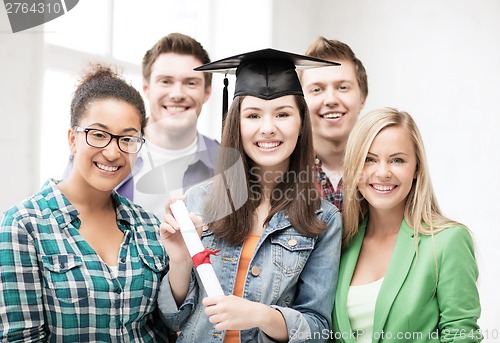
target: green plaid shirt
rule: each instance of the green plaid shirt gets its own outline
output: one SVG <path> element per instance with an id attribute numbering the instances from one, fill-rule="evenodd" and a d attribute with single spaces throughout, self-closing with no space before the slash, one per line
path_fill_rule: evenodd
<path id="1" fill-rule="evenodd" d="M 157 233 L 158 219 L 114 192 L 112 196 L 116 205 L 118 227 L 124 232 L 124 239 L 119 252 L 117 277 L 113 276 L 109 268 L 83 238 L 79 233 L 80 221 L 77 211 L 57 188 L 55 181 L 49 180 L 38 193 L 21 204 L 10 209 L 2 217 L 0 231 L 0 341 L 41 342 L 166 342 L 165 329 L 158 316 L 157 299 L 159 283 L 167 264 L 166 255 L 158 239 Z"/>

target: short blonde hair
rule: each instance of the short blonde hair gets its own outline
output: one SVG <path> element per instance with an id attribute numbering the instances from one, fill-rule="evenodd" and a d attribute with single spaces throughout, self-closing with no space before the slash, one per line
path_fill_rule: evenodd
<path id="1" fill-rule="evenodd" d="M 357 187 L 370 146 L 379 132 L 388 127 L 399 127 L 406 131 L 411 138 L 416 155 L 417 165 L 416 177 L 406 200 L 404 217 L 408 224 L 415 231 L 415 239 L 418 240 L 418 234 L 433 234 L 451 226 L 462 225 L 443 216 L 437 201 L 432 185 L 428 169 L 422 138 L 415 121 L 408 113 L 392 108 L 382 108 L 369 112 L 360 118 L 350 134 L 346 147 L 344 162 L 343 184 L 344 188 L 343 219 L 344 226 L 343 235 L 343 245 L 347 245 L 357 232 L 360 222 L 364 220 L 368 213 L 368 203 L 362 196 Z"/>

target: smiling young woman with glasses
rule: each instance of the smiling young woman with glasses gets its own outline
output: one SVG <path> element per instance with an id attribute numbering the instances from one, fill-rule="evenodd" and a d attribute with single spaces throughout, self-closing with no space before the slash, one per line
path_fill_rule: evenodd
<path id="1" fill-rule="evenodd" d="M 157 316 L 157 298 L 159 282 L 166 267 L 166 256 L 157 236 L 159 229 L 158 219 L 116 193 L 114 189 L 129 173 L 144 142 L 142 136 L 146 120 L 144 104 L 139 93 L 108 67 L 97 66 L 84 76 L 76 90 L 71 105 L 71 125 L 68 131 L 68 140 L 73 160 L 72 172 L 62 181 L 50 179 L 43 186 L 41 190 L 30 198 L 7 211 L 1 219 L 0 236 L 0 341 L 16 340 L 93 342 L 102 341 L 115 341 L 166 342 L 165 330 Z"/>
<path id="2" fill-rule="evenodd" d="M 104 130 L 99 129 L 87 128 L 83 128 L 75 125 L 74 130 L 77 132 L 85 132 L 86 136 L 86 140 L 87 144 L 93 147 L 100 148 L 105 148 L 113 139 L 117 140 L 119 149 L 123 152 L 131 154 L 135 154 L 139 152 L 141 148 L 145 141 L 142 136 L 122 135 L 115 135 Z"/>

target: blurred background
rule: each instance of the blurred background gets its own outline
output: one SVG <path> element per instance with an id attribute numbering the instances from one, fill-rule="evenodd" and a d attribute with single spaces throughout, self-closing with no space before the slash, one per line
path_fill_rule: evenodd
<path id="1" fill-rule="evenodd" d="M 69 154 L 66 137 L 69 120 L 69 105 L 78 76 L 90 62 L 115 63 L 136 88 L 141 89 L 140 63 L 144 54 L 159 38 L 172 32 L 179 32 L 193 36 L 204 45 L 213 60 L 248 51 L 270 47 L 303 54 L 311 42 L 320 35 L 349 44 L 368 71 L 369 94 L 363 114 L 372 109 L 389 106 L 404 110 L 414 116 L 424 137 L 435 191 L 445 214 L 469 226 L 475 238 L 480 272 L 479 286 L 482 305 L 481 326 L 486 342 L 500 341 L 500 255 L 498 247 L 500 240 L 500 226 L 493 215 L 500 212 L 500 134 L 500 0 L 426 0 L 412 1 L 390 0 L 251 0 L 80 0 L 77 6 L 64 15 L 44 25 L 13 34 L 4 7 L 0 7 L 0 213 L 35 192 L 48 177 L 60 178 Z M 199 120 L 199 131 L 213 138 L 220 138 L 222 78 L 215 74 L 212 95 Z"/>

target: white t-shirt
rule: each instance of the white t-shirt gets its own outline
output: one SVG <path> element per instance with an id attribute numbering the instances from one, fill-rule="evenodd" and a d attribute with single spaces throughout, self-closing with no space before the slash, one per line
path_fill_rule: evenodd
<path id="1" fill-rule="evenodd" d="M 188 167 L 194 160 L 197 149 L 198 141 L 198 136 L 193 143 L 184 149 L 178 150 L 171 150 L 162 148 L 148 141 L 144 145 L 142 153 L 142 157 L 144 162 L 143 168 L 134 176 L 134 202 L 138 204 L 148 211 L 153 212 L 161 221 L 165 215 L 165 205 L 172 195 L 168 194 L 150 194 L 141 192 L 137 187 L 138 180 L 147 173 L 151 171 L 154 167 L 158 167 L 170 161 L 177 160 L 181 163 L 175 163 L 175 174 L 179 179 L 175 180 L 175 184 L 182 185 L 182 179 Z M 192 158 L 180 159 L 185 156 L 192 156 Z"/>
<path id="2" fill-rule="evenodd" d="M 323 165 L 322 168 L 323 172 L 325 173 L 333 187 L 335 191 L 337 191 L 338 185 L 339 182 L 342 177 L 342 173 L 338 172 L 335 172 L 328 169 Z"/>

